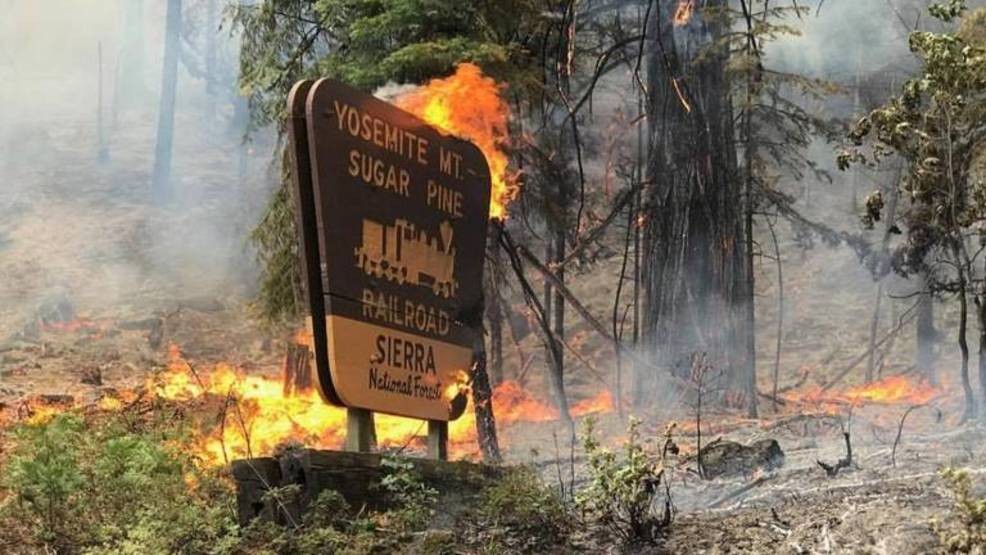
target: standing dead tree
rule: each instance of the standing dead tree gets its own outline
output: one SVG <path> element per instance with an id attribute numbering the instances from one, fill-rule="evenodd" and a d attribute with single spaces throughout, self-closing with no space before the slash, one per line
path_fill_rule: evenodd
<path id="1" fill-rule="evenodd" d="M 174 127 L 174 118 L 177 89 L 178 65 L 182 19 L 182 0 L 168 0 L 165 27 L 165 43 L 161 93 L 159 106 L 154 166 L 152 178 L 152 195 L 155 201 L 164 202 L 170 199 L 172 193 L 171 174 Z"/>
<path id="2" fill-rule="evenodd" d="M 649 144 L 642 212 L 643 228 L 641 282 L 642 301 L 641 346 L 644 355 L 666 368 L 685 363 L 694 352 L 705 352 L 730 368 L 729 380 L 736 389 L 743 389 L 743 371 L 753 359 L 740 335 L 738 319 L 747 292 L 742 234 L 742 201 L 736 175 L 737 162 L 733 142 L 733 123 L 725 72 L 729 50 L 713 47 L 727 29 L 727 20 L 722 14 L 682 19 L 673 2 L 656 2 L 645 25 L 646 80 Z M 635 375 L 634 400 L 638 407 L 653 397 L 660 379 L 641 368 Z M 725 0 L 707 1 L 706 9 L 725 8 Z"/>

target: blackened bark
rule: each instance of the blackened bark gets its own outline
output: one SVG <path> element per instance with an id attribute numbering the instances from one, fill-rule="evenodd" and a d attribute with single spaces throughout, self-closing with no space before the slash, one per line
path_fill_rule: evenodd
<path id="1" fill-rule="evenodd" d="M 304 344 L 297 344 L 292 341 L 287 343 L 287 350 L 283 367 L 282 378 L 283 395 L 287 397 L 310 392 L 312 388 L 312 373 L 313 357 L 309 346 Z"/>
<path id="2" fill-rule="evenodd" d="M 564 386 L 564 365 L 563 348 L 553 329 L 553 324 L 556 312 L 552 310 L 556 303 L 563 304 L 563 299 L 555 297 L 554 289 L 550 283 L 545 282 L 544 289 L 544 306 L 540 311 L 534 310 L 539 321 L 539 335 L 545 348 L 550 373 L 549 377 L 552 394 L 557 408 L 564 418 L 570 421 L 567 399 Z M 546 260 L 554 261 L 554 243 L 549 239 L 546 249 Z M 536 309 L 530 305 L 533 299 L 528 298 L 529 308 Z M 541 315 L 537 316 L 538 311 Z"/>
<path id="3" fill-rule="evenodd" d="M 474 357 L 472 373 L 472 392 L 478 442 L 485 461 L 493 463 L 501 461 L 501 456 L 498 441 L 491 387 L 487 367 L 487 359 L 484 336 L 482 332 L 475 342 L 473 352 Z"/>
<path id="4" fill-rule="evenodd" d="M 739 284 L 743 291 L 741 303 L 743 310 L 743 322 L 740 329 L 745 340 L 745 349 L 740 356 L 741 370 L 745 376 L 747 415 L 752 418 L 758 417 L 758 400 L 756 362 L 755 308 L 753 228 L 753 220 L 756 207 L 756 200 L 754 196 L 754 162 L 756 146 L 753 135 L 753 108 L 755 93 L 755 79 L 760 80 L 759 74 L 747 74 L 746 79 L 746 97 L 743 111 L 744 163 L 745 182 L 744 187 L 743 221 L 745 240 L 744 271 Z M 743 1 L 742 8 L 746 15 L 748 39 L 747 43 L 747 56 L 759 58 L 754 48 L 756 39 L 753 35 L 752 20 L 747 4 Z"/>
<path id="5" fill-rule="evenodd" d="M 494 386 L 499 384 L 504 380 L 503 371 L 503 316 L 501 307 L 502 299 L 499 298 L 499 291 L 487 289 L 487 295 L 488 301 L 486 316 L 490 339 L 489 357 L 490 361 L 489 365 L 491 382 Z"/>
<path id="6" fill-rule="evenodd" d="M 498 236 L 499 226 L 491 225 L 488 232 L 491 238 L 488 242 L 487 257 L 489 262 L 488 269 L 484 275 L 484 297 L 486 301 L 485 316 L 489 337 L 488 367 L 492 387 L 498 386 L 504 379 L 503 370 L 503 336 L 504 302 L 500 292 L 500 269 L 502 265 L 502 258 Z"/>
<path id="7" fill-rule="evenodd" d="M 750 388 L 747 353 L 749 344 L 738 325 L 743 318 L 749 283 L 745 262 L 743 207 L 733 136 L 733 120 L 724 71 L 728 53 L 723 47 L 709 47 L 727 30 L 721 18 L 711 13 L 726 6 L 725 0 L 712 0 L 706 3 L 706 14 L 678 27 L 672 24 L 674 2 L 658 2 L 647 31 L 649 57 L 647 61 L 649 138 L 642 253 L 641 284 L 643 299 L 641 338 L 643 352 L 658 366 L 687 372 L 693 352 L 708 352 L 712 364 L 727 368 L 727 386 L 737 392 Z M 660 378 L 637 372 L 635 402 L 652 399 Z"/>
<path id="8" fill-rule="evenodd" d="M 969 378 L 969 351 L 967 339 L 968 304 L 967 293 L 967 283 L 965 271 L 966 266 L 962 264 L 964 258 L 959 255 L 959 248 L 955 247 L 954 251 L 959 262 L 958 269 L 958 292 L 960 304 L 960 316 L 958 334 L 958 341 L 961 353 L 961 377 L 963 389 L 965 396 L 965 408 L 962 418 L 963 423 L 976 417 L 976 402 Z"/>
<path id="9" fill-rule="evenodd" d="M 979 332 L 978 363 L 978 372 L 982 399 L 984 410 L 986 410 L 986 304 L 982 298 L 978 298 L 976 303 Z M 964 376 L 964 386 L 969 383 L 968 376 Z M 976 412 L 974 409 L 972 415 L 974 418 Z M 968 391 L 967 393 L 967 404 L 968 402 Z"/>
<path id="10" fill-rule="evenodd" d="M 555 295 L 553 303 L 554 334 L 557 342 L 565 342 L 565 300 L 560 291 L 554 290 Z M 566 251 L 564 223 L 556 232 L 554 252 L 556 262 L 564 260 Z M 565 369 L 564 349 L 559 349 L 557 364 L 557 371 L 563 378 Z M 557 277 L 564 283 L 565 277 L 565 273 L 564 266 L 559 266 L 556 272 Z"/>
<path id="11" fill-rule="evenodd" d="M 927 280 L 925 274 L 920 274 L 919 279 L 920 292 L 917 319 L 916 339 L 917 343 L 917 364 L 919 372 L 933 385 L 938 385 L 938 376 L 936 365 L 935 347 L 938 339 L 938 334 L 934 322 L 934 303 L 932 295 L 928 290 Z"/>
<path id="12" fill-rule="evenodd" d="M 162 84 L 159 108 L 154 168 L 152 179 L 152 196 L 156 202 L 165 202 L 171 198 L 171 170 L 174 127 L 174 116 L 176 99 L 178 60 L 180 44 L 182 0 L 168 0 L 166 22 L 164 58 L 162 73 Z"/>
<path id="13" fill-rule="evenodd" d="M 976 300 L 979 330 L 980 331 L 978 361 L 978 369 L 982 407 L 983 407 L 983 415 L 986 416 L 986 282 L 980 286 L 980 290 Z M 983 265 L 986 266 L 986 261 Z"/>

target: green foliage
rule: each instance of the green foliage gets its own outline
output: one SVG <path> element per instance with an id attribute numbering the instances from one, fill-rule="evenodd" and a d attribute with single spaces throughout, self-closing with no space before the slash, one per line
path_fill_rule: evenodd
<path id="1" fill-rule="evenodd" d="M 539 23 L 539 4 L 531 0 L 512 0 L 479 3 L 448 0 L 265 0 L 255 4 L 239 4 L 231 8 L 229 16 L 242 35 L 240 82 L 241 91 L 249 97 L 254 126 L 282 123 L 286 93 L 296 80 L 316 76 L 337 78 L 367 91 L 391 81 L 419 83 L 430 78 L 450 73 L 458 62 L 473 61 L 501 79 L 525 70 L 528 53 L 519 44 L 527 25 Z"/>
<path id="2" fill-rule="evenodd" d="M 477 522 L 484 531 L 483 538 L 487 547 L 496 552 L 540 553 L 565 545 L 572 528 L 574 520 L 569 508 L 556 490 L 545 485 L 534 471 L 528 468 L 519 468 L 506 471 L 502 478 L 484 491 L 477 512 Z"/>
<path id="3" fill-rule="evenodd" d="M 438 492 L 423 482 L 415 473 L 413 463 L 407 460 L 396 457 L 384 457 L 381 464 L 386 473 L 379 486 L 383 489 L 396 508 L 394 518 L 401 528 L 407 530 L 416 530 L 424 527 L 430 520 L 433 514 L 434 506 L 437 501 Z"/>
<path id="4" fill-rule="evenodd" d="M 405 552 L 417 552 L 407 546 L 413 544 L 415 534 L 424 530 L 430 522 L 434 511 L 437 493 L 421 481 L 414 471 L 412 463 L 395 458 L 384 458 L 383 465 L 386 474 L 378 487 L 388 494 L 391 507 L 385 511 L 367 511 L 363 508 L 351 508 L 337 491 L 323 491 L 307 510 L 302 522 L 287 526 L 283 526 L 257 521 L 244 530 L 239 549 L 248 553 L 262 552 L 276 554 L 359 554 Z M 280 488 L 269 493 L 286 500 L 296 493 Z"/>
<path id="5" fill-rule="evenodd" d="M 4 486 L 12 492 L 14 502 L 4 506 L 0 516 L 7 533 L 25 532 L 33 542 L 67 552 L 84 551 L 90 553 L 169 553 L 181 549 L 190 552 L 207 552 L 235 529 L 229 506 L 215 501 L 231 496 L 228 487 L 213 476 L 198 471 L 183 457 L 163 447 L 161 438 L 130 432 L 114 421 L 101 422 L 98 429 L 89 426 L 77 415 L 66 413 L 45 422 L 25 424 L 13 430 L 14 451 L 2 472 Z"/>
<path id="6" fill-rule="evenodd" d="M 948 0 L 947 2 L 941 3 L 933 3 L 928 8 L 929 12 L 932 16 L 945 22 L 950 22 L 954 19 L 961 16 L 966 9 L 965 0 Z"/>
<path id="7" fill-rule="evenodd" d="M 941 474 L 955 498 L 953 512 L 946 521 L 935 520 L 932 524 L 944 547 L 951 553 L 980 553 L 986 550 L 986 499 L 977 497 L 973 494 L 971 477 L 966 470 L 944 469 Z"/>
<path id="8" fill-rule="evenodd" d="M 368 91 L 391 81 L 418 83 L 450 73 L 459 62 L 472 61 L 497 78 L 529 82 L 528 53 L 520 43 L 525 34 L 525 27 L 540 24 L 539 4 L 531 0 L 508 0 L 480 3 L 449 0 L 266 0 L 256 3 L 235 3 L 226 14 L 241 34 L 240 71 L 240 91 L 250 100 L 251 130 L 272 124 L 283 130 L 287 93 L 298 79 L 331 76 Z M 300 284 L 292 206 L 285 176 L 250 238 L 257 247 L 262 276 L 256 303 L 259 314 L 269 322 L 288 320 L 299 315 Z"/>
<path id="9" fill-rule="evenodd" d="M 76 495 L 84 484 L 84 477 L 79 466 L 78 453 L 83 425 L 81 419 L 72 415 L 67 415 L 41 425 L 28 425 L 15 430 L 15 438 L 18 446 L 7 466 L 3 484 L 15 492 L 17 501 L 40 523 L 36 534 L 41 541 L 57 543 L 69 535 L 67 517 L 78 508 Z"/>
<path id="10" fill-rule="evenodd" d="M 622 458 L 618 458 L 617 454 L 603 447 L 595 437 L 594 422 L 591 418 L 585 421 L 582 437 L 583 446 L 588 457 L 589 485 L 575 495 L 576 504 L 588 518 L 616 535 L 626 542 L 656 542 L 671 523 L 672 515 L 670 492 L 664 477 L 663 461 L 658 459 L 641 444 L 639 430 L 640 421 L 632 417 L 628 425 L 628 434 Z M 663 512 L 659 512 L 657 505 L 663 505 Z"/>
<path id="11" fill-rule="evenodd" d="M 262 319 L 269 323 L 275 323 L 296 318 L 301 312 L 301 280 L 299 264 L 299 248 L 297 240 L 293 208 L 288 188 L 288 176 L 285 170 L 285 180 L 282 186 L 277 188 L 271 198 L 263 218 L 251 233 L 250 238 L 256 247 L 258 260 L 262 273 L 259 290 L 253 306 Z"/>
<path id="12" fill-rule="evenodd" d="M 216 473 L 195 468 L 188 459 L 170 446 L 181 446 L 181 437 L 174 432 L 178 425 L 159 425 L 146 432 L 132 432 L 123 422 L 112 419 L 92 423 L 68 412 L 42 423 L 25 424 L 12 430 L 13 450 L 0 475 L 10 495 L 0 511 L 0 541 L 5 545 L 22 545 L 28 552 L 49 549 L 67 553 L 110 554 L 186 553 L 353 554 L 404 552 L 423 552 L 416 543 L 434 516 L 437 492 L 419 480 L 411 463 L 397 459 L 384 459 L 385 477 L 378 486 L 386 493 L 390 506 L 384 511 L 368 511 L 363 507 L 351 508 L 337 491 L 324 491 L 311 505 L 300 522 L 291 522 L 286 526 L 258 520 L 241 530 L 234 521 L 235 501 L 231 484 Z M 288 505 L 300 492 L 297 486 L 272 489 L 267 495 Z M 429 540 L 430 549 L 440 553 L 446 543 L 439 534 Z"/>
<path id="13" fill-rule="evenodd" d="M 889 156 L 898 155 L 909 167 L 898 185 L 910 203 L 903 219 L 909 230 L 908 243 L 902 256 L 900 268 L 903 272 L 925 270 L 930 251 L 937 250 L 953 258 L 955 264 L 968 268 L 972 261 L 965 252 L 963 234 L 972 231 L 986 239 L 985 229 L 977 223 L 986 220 L 986 184 L 973 178 L 971 168 L 976 152 L 986 137 L 986 129 L 980 124 L 986 116 L 986 100 L 981 93 L 986 87 L 986 51 L 983 47 L 967 43 L 954 32 L 913 32 L 909 39 L 910 48 L 922 61 L 923 69 L 920 75 L 905 82 L 901 93 L 857 123 L 849 135 L 855 146 L 839 156 L 840 167 L 844 169 L 853 163 L 878 163 Z M 966 7 L 963 1 L 952 1 L 945 5 L 936 4 L 931 10 L 932 15 L 946 22 L 961 15 Z M 948 288 L 947 276 L 933 275 L 939 288 Z M 873 148 L 868 153 L 860 149 L 868 139 Z M 869 213 L 869 220 L 879 219 L 879 214 Z"/>
<path id="14" fill-rule="evenodd" d="M 728 49 L 729 59 L 726 69 L 730 95 L 736 116 L 735 134 L 749 210 L 755 213 L 773 212 L 789 221 L 795 229 L 798 240 L 809 247 L 816 236 L 828 244 L 837 244 L 846 238 L 825 224 L 807 219 L 795 206 L 796 198 L 784 189 L 783 182 L 790 177 L 795 184 L 810 175 L 821 181 L 832 181 L 831 175 L 808 156 L 809 145 L 816 139 L 833 140 L 836 135 L 832 122 L 806 108 L 806 101 L 818 103 L 842 91 L 834 83 L 780 70 L 772 66 L 767 51 L 771 42 L 798 37 L 801 33 L 793 23 L 811 10 L 796 3 L 773 4 L 762 0 L 749 0 L 729 8 L 722 8 L 732 31 L 724 33 L 720 43 L 713 44 L 708 50 Z"/>

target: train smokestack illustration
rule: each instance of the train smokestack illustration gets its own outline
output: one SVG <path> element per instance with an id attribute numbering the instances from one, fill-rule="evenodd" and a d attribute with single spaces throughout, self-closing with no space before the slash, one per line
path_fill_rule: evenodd
<path id="1" fill-rule="evenodd" d="M 458 283 L 454 276 L 455 250 L 453 246 L 453 227 L 448 221 L 441 223 L 438 236 L 429 237 L 427 233 L 404 219 L 397 219 L 392 226 L 369 219 L 364 219 L 362 227 L 362 244 L 355 249 L 356 265 L 369 275 L 394 281 L 402 285 L 406 283 L 430 287 L 435 295 L 447 298 L 454 297 L 458 289 Z"/>

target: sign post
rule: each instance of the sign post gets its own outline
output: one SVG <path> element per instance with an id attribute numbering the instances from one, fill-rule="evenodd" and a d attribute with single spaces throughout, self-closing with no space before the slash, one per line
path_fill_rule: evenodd
<path id="1" fill-rule="evenodd" d="M 481 334 L 482 276 L 490 196 L 489 170 L 483 153 L 472 143 L 444 134 L 409 113 L 338 82 L 326 79 L 296 83 L 289 97 L 291 151 L 302 265 L 314 339 L 317 387 L 327 402 L 349 408 L 347 449 L 370 450 L 370 411 L 429 420 L 429 455 L 446 458 L 447 422 L 458 418 L 467 406 L 464 386 L 470 380 L 473 341 Z"/>

